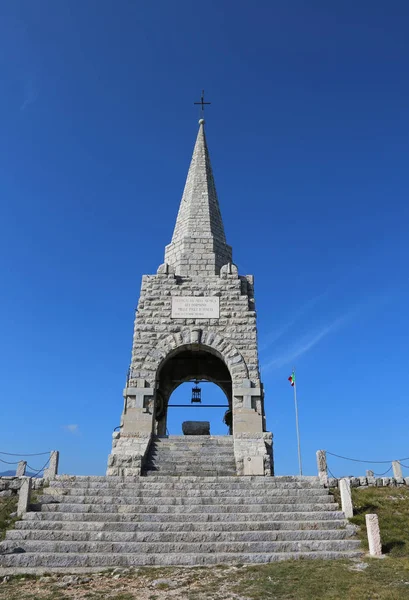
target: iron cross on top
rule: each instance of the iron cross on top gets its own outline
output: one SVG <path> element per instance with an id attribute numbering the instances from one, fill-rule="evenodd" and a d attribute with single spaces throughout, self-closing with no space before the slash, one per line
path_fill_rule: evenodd
<path id="1" fill-rule="evenodd" d="M 201 107 L 201 116 L 204 116 L 204 109 L 205 105 L 209 105 L 212 103 L 210 102 L 205 102 L 204 99 L 204 90 L 202 90 L 201 102 L 194 102 L 195 105 L 200 105 Z"/>

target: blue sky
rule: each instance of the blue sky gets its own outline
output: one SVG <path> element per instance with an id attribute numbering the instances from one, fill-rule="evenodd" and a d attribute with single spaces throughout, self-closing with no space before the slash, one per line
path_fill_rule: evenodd
<path id="1" fill-rule="evenodd" d="M 198 113 L 193 104 L 203 88 L 212 104 L 207 113 L 207 134 L 227 237 L 241 274 L 255 274 L 262 377 L 265 385 L 268 428 L 274 432 L 277 474 L 297 473 L 293 395 L 287 379 L 294 364 L 297 368 L 300 421 L 305 473 L 315 474 L 315 451 L 320 448 L 346 456 L 377 460 L 409 456 L 408 310 L 409 300 L 408 260 L 409 44 L 409 3 L 402 1 L 282 2 L 227 0 L 196 3 L 185 0 L 146 2 L 18 0 L 0 6 L 0 142 L 0 387 L 1 451 L 21 453 L 60 449 L 61 471 L 80 474 L 103 474 L 114 428 L 122 410 L 122 391 L 130 356 L 134 312 L 143 273 L 155 273 L 170 240 L 196 134 Z M 331 458 L 329 467 L 337 475 L 364 472 L 365 467 Z M 171 430 L 176 431 L 183 417 L 175 412 Z M 189 389 L 182 389 L 176 397 L 188 400 Z M 205 390 L 206 399 L 224 399 Z"/>

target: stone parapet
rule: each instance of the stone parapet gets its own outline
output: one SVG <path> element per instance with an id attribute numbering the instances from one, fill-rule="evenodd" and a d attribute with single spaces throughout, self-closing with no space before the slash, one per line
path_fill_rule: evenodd
<path id="1" fill-rule="evenodd" d="M 121 434 L 116 431 L 113 435 L 112 451 L 108 458 L 107 473 L 108 476 L 140 476 L 142 470 L 143 462 L 148 451 L 151 439 L 151 435 L 143 437 L 132 435 Z"/>
<path id="2" fill-rule="evenodd" d="M 409 477 L 396 478 L 392 477 L 377 477 L 360 477 L 338 478 L 328 478 L 328 484 L 327 484 L 329 488 L 338 488 L 339 484 L 342 479 L 349 479 L 351 487 L 355 488 L 362 487 L 360 488 L 373 487 L 390 487 L 409 486 Z"/>
<path id="3" fill-rule="evenodd" d="M 237 475 L 251 475 L 268 476 L 272 475 L 273 470 L 272 457 L 272 434 L 269 432 L 263 432 L 259 433 L 242 433 L 233 435 L 234 443 L 234 452 L 236 464 Z"/>
<path id="4" fill-rule="evenodd" d="M 20 489 L 24 478 L 23 476 L 19 477 L 15 476 L 10 476 L 6 477 L 0 477 L 0 497 L 9 497 L 18 495 Z M 45 478 L 32 478 L 32 489 L 36 490 L 42 488 L 45 483 Z"/>

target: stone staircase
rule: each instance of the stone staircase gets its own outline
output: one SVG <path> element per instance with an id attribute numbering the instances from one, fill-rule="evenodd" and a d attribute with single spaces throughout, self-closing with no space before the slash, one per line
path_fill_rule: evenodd
<path id="1" fill-rule="evenodd" d="M 45 491 L 37 511 L 28 512 L 0 545 L 0 574 L 11 572 L 37 573 L 55 571 L 69 572 L 98 570 L 102 568 L 147 565 L 210 565 L 224 563 L 263 563 L 294 558 L 353 558 L 361 555 L 359 543 L 354 537 L 353 527 L 349 526 L 328 491 L 322 487 L 317 477 L 249 477 L 231 476 L 215 477 L 167 475 L 161 470 L 162 475 L 153 475 L 148 471 L 150 477 L 76 477 L 58 476 Z M 152 460 L 155 464 L 157 455 L 153 448 Z"/>
<path id="2" fill-rule="evenodd" d="M 236 469 L 232 436 L 208 436 L 178 436 L 156 437 L 152 440 L 149 452 L 144 465 L 144 474 L 149 476 L 154 475 L 174 476 L 183 475 L 206 476 L 214 475 L 219 476 L 236 476 Z"/>

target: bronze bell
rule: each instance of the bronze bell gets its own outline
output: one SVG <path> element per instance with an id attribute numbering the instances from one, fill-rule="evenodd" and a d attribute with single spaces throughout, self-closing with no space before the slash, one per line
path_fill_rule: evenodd
<path id="1" fill-rule="evenodd" d="M 192 404 L 197 403 L 201 403 L 201 389 L 202 388 L 198 387 L 198 383 L 197 381 L 195 387 L 192 388 L 192 395 L 191 402 Z"/>

